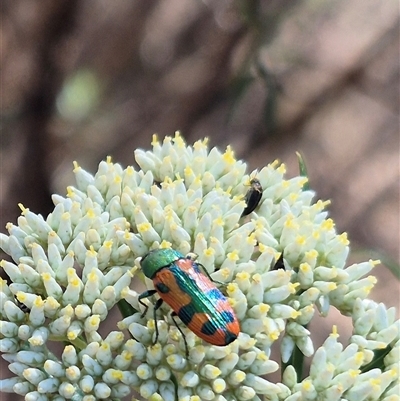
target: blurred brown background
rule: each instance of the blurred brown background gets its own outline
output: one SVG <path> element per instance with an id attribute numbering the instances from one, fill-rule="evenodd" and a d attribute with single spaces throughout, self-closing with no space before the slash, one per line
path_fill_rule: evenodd
<path id="1" fill-rule="evenodd" d="M 133 150 L 138 147 L 150 148 L 151 134 L 172 135 L 179 129 L 189 143 L 205 136 L 209 136 L 211 146 L 232 144 L 238 157 L 248 160 L 250 170 L 279 159 L 288 165 L 288 177 L 298 174 L 296 151 L 301 151 L 307 163 L 311 186 L 319 198 L 331 199 L 330 214 L 335 220 L 339 232 L 347 231 L 352 244 L 352 262 L 378 257 L 388 266 L 397 269 L 399 258 L 399 6 L 398 0 L 377 1 L 371 0 L 238 1 L 184 0 L 155 1 L 99 0 L 4 0 L 1 4 L 1 119 L 0 223 L 2 232 L 7 221 L 15 222 L 20 212 L 17 203 L 21 202 L 33 211 L 47 215 L 52 209 L 50 194 L 54 192 L 65 194 L 67 185 L 73 184 L 72 160 L 94 173 L 99 161 L 110 155 L 123 165 L 133 164 Z M 373 297 L 390 305 L 398 305 L 400 285 L 391 271 L 381 266 L 374 271 L 380 280 Z"/>

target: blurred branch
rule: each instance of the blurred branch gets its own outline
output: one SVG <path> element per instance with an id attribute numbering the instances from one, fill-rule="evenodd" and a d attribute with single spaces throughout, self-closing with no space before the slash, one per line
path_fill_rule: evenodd
<path id="1" fill-rule="evenodd" d="M 273 134 L 281 138 L 285 138 L 288 133 L 297 132 L 301 132 L 303 126 L 320 110 L 330 101 L 338 96 L 342 95 L 344 89 L 359 79 L 368 64 L 375 60 L 390 42 L 398 38 L 398 20 L 388 29 L 360 56 L 359 60 L 341 74 L 329 85 L 325 87 L 307 103 L 304 103 L 300 112 L 292 119 L 285 122 L 281 122 L 279 126 Z M 268 137 L 265 133 L 265 128 L 261 127 L 259 131 L 253 138 L 258 147 L 268 141 Z"/>
<path id="2" fill-rule="evenodd" d="M 38 37 L 33 48 L 28 48 L 34 61 L 30 66 L 28 73 L 33 75 L 34 84 L 29 88 L 26 94 L 18 116 L 18 121 L 12 128 L 14 132 L 10 135 L 14 141 L 10 145 L 23 153 L 19 156 L 19 164 L 16 168 L 19 174 L 11 179 L 7 203 L 8 208 L 3 209 L 1 216 L 2 225 L 10 219 L 14 219 L 18 201 L 40 214 L 46 214 L 51 210 L 52 204 L 50 196 L 49 181 L 50 172 L 47 166 L 47 156 L 50 152 L 51 140 L 49 134 L 49 121 L 53 113 L 55 98 L 61 84 L 62 74 L 55 62 L 56 50 L 65 36 L 72 28 L 78 3 L 76 0 L 64 0 L 53 3 L 47 8 L 47 12 L 41 13 L 41 9 L 47 5 L 36 3 L 37 11 L 42 17 L 35 28 Z M 30 38 L 23 38 L 18 40 L 29 42 Z M 23 31 L 29 35 L 32 31 L 28 30 Z"/>

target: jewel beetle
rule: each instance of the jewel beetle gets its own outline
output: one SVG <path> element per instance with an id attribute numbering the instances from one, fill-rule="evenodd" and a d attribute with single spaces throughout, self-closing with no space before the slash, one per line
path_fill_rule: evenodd
<path id="1" fill-rule="evenodd" d="M 247 192 L 245 196 L 245 201 L 247 205 L 243 211 L 241 217 L 247 216 L 248 215 L 255 210 L 255 209 L 258 205 L 261 199 L 263 191 L 263 189 L 259 180 L 255 178 L 254 178 L 250 180 L 250 185 L 251 187 Z"/>
<path id="2" fill-rule="evenodd" d="M 208 273 L 203 274 L 200 269 L 201 265 L 192 260 L 189 256 L 185 257 L 177 251 L 171 248 L 153 250 L 145 255 L 140 262 L 144 275 L 153 281 L 155 289 L 146 291 L 139 295 L 138 300 L 145 308 L 142 317 L 147 312 L 148 306 L 141 300 L 158 293 L 159 297 L 154 306 L 154 319 L 156 323 L 156 312 L 161 306 L 164 300 L 173 310 L 171 316 L 176 326 L 183 336 L 187 356 L 188 348 L 184 334 L 175 321 L 174 316 L 178 316 L 183 323 L 195 334 L 208 343 L 219 346 L 225 346 L 236 340 L 240 331 L 239 323 L 235 314 L 227 299 L 215 285 Z M 158 331 L 157 324 L 155 324 L 156 334 L 155 343 L 158 338 Z"/>

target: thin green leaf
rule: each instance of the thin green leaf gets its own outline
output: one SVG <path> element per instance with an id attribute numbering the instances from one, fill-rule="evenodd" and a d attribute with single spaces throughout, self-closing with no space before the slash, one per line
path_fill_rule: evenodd
<path id="1" fill-rule="evenodd" d="M 287 366 L 292 365 L 296 371 L 297 377 L 299 383 L 302 379 L 304 364 L 304 355 L 301 351 L 296 345 L 290 358 L 287 363 L 282 363 L 282 367 L 281 371 L 284 372 L 287 367 Z"/>
<path id="2" fill-rule="evenodd" d="M 384 369 L 384 361 L 383 361 L 386 355 L 391 351 L 393 347 L 389 345 L 384 349 L 375 351 L 374 353 L 374 357 L 371 362 L 361 368 L 361 371 L 364 373 L 376 368 L 378 368 L 382 370 Z"/>
<path id="3" fill-rule="evenodd" d="M 308 175 L 306 165 L 303 157 L 300 152 L 296 152 L 297 158 L 298 156 L 299 170 L 300 176 L 303 176 L 307 178 L 308 180 Z M 304 185 L 303 189 L 305 190 L 309 190 L 310 188 L 309 181 Z"/>
<path id="4" fill-rule="evenodd" d="M 138 312 L 138 311 L 129 304 L 126 300 L 122 299 L 117 304 L 123 318 L 129 317 L 130 316 Z"/>

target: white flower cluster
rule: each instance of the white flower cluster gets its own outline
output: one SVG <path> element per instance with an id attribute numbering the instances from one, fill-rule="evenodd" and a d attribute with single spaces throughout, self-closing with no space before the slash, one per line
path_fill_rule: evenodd
<path id="1" fill-rule="evenodd" d="M 385 371 L 377 368 L 364 371 L 362 366 L 369 363 L 375 355 L 370 348 L 365 348 L 352 339 L 346 348 L 337 341 L 338 335 L 334 326 L 334 331 L 314 355 L 310 369 L 310 376 L 300 382 L 292 365 L 287 367 L 283 376 L 283 381 L 291 390 L 291 394 L 285 401 L 316 400 L 346 400 L 350 401 L 367 400 L 377 400 L 394 401 L 399 399 L 400 395 L 399 370 L 399 359 L 400 343 L 399 338 L 391 350 L 384 358 Z M 394 338 L 393 332 L 399 329 L 398 323 L 391 326 L 392 335 L 387 335 L 382 343 L 386 348 L 387 341 L 391 342 Z M 384 308 L 380 308 L 378 319 L 384 319 L 388 317 Z"/>
<path id="2" fill-rule="evenodd" d="M 24 208 L 17 225 L 7 224 L 9 235 L 1 234 L 1 249 L 13 259 L 0 264 L 9 279 L 0 282 L 0 350 L 15 376 L 0 381 L 0 391 L 21 394 L 28 400 L 83 400 L 120 399 L 135 391 L 140 399 L 173 401 L 316 400 L 397 400 L 399 392 L 399 322 L 395 320 L 395 311 L 366 299 L 375 281 L 372 277 L 363 278 L 377 263 L 372 261 L 345 267 L 349 241 L 345 234 L 338 235 L 322 201 L 313 202 L 313 192 L 303 189 L 306 177 L 284 178 L 285 167 L 275 162 L 248 176 L 245 163 L 236 160 L 230 147 L 222 154 L 216 147 L 208 151 L 206 139 L 188 147 L 177 133 L 174 138 L 166 137 L 162 144 L 154 137 L 152 151 L 137 150 L 134 157 L 140 169 L 123 168 L 109 159 L 101 163 L 94 177 L 75 164 L 76 187 L 69 187 L 67 197 L 53 196 L 55 208 L 46 219 Z M 216 281 L 226 283 L 226 293 L 240 323 L 241 333 L 236 341 L 225 347 L 211 346 L 182 326 L 190 352 L 187 358 L 183 338 L 168 316 L 170 309 L 163 305 L 157 323 L 153 319 L 152 306 L 144 318 L 132 280 L 138 271 L 138 261 L 148 250 L 169 246 L 184 254 L 195 253 L 198 261 Z M 347 348 L 338 343 L 336 331 L 315 351 L 307 325 L 314 316 L 315 307 L 325 316 L 332 305 L 344 314 L 352 316 L 355 330 Z M 282 383 L 273 382 L 268 375 L 278 370 L 280 365 L 271 357 L 271 349 L 279 337 L 282 362 L 287 363 L 296 349 L 313 358 L 309 376 L 300 382 L 294 366 L 289 364 L 284 371 Z M 242 218 L 250 178 L 256 177 L 264 190 L 255 212 Z M 362 369 L 374 361 L 374 352 L 387 350 L 380 368 Z M 107 314 L 118 303 L 124 316 L 116 326 Z M 283 252 L 284 268 L 275 269 L 275 264 Z M 160 335 L 154 345 L 156 323 Z M 54 342 L 64 343 L 59 352 Z M 152 288 L 150 279 L 145 286 Z"/>

